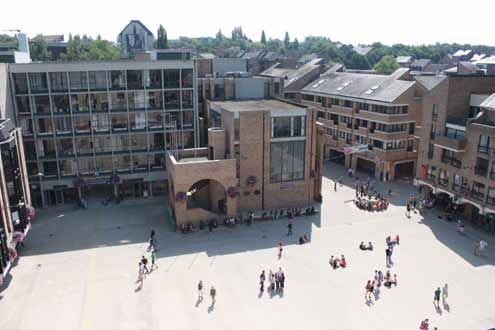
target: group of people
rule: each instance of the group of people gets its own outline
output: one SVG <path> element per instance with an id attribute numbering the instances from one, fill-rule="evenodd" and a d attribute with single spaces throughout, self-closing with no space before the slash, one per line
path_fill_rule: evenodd
<path id="1" fill-rule="evenodd" d="M 279 269 L 276 273 L 273 273 L 270 269 L 268 276 L 268 287 L 267 289 L 269 293 L 273 294 L 277 292 L 282 291 L 283 292 L 285 285 L 285 275 L 280 266 Z M 266 277 L 265 270 L 263 270 L 259 277 L 260 283 L 260 294 L 264 293 L 265 287 L 265 283 L 267 279 Z"/>
<path id="2" fill-rule="evenodd" d="M 140 260 L 138 265 L 139 269 L 138 272 L 138 278 L 137 282 L 140 288 L 142 287 L 145 276 L 153 271 L 156 267 L 156 242 L 155 233 L 153 228 L 150 233 L 149 244 L 147 250 L 149 254 L 151 261 L 151 265 L 148 259 L 143 254 Z"/>
<path id="3" fill-rule="evenodd" d="M 347 263 L 344 255 L 342 254 L 340 258 L 336 257 L 334 258 L 333 254 L 329 259 L 329 263 L 330 265 L 334 270 L 340 267 L 340 268 L 344 268 L 347 267 Z"/>
<path id="4" fill-rule="evenodd" d="M 385 276 L 381 270 L 375 270 L 374 275 L 374 280 L 368 280 L 365 289 L 365 300 L 370 301 L 373 294 L 378 295 L 381 286 L 383 285 L 388 288 L 392 288 L 392 285 L 397 286 L 397 276 L 396 274 L 392 277 L 389 270 L 386 271 Z"/>
<path id="5" fill-rule="evenodd" d="M 370 211 L 382 211 L 387 209 L 389 205 L 389 199 L 380 194 L 377 194 L 374 199 L 370 197 L 369 199 L 364 197 L 357 197 L 355 201 L 356 206 L 360 209 Z"/>
<path id="6" fill-rule="evenodd" d="M 445 284 L 442 288 L 438 287 L 434 292 L 434 299 L 433 303 L 436 309 L 440 311 L 440 296 L 442 299 L 442 303 L 444 307 L 444 308 L 448 309 L 449 308 L 447 303 L 448 291 L 448 285 L 446 282 Z"/>
<path id="7" fill-rule="evenodd" d="M 200 280 L 197 287 L 198 291 L 198 304 L 203 301 L 204 297 L 203 293 L 204 287 L 202 280 Z M 210 296 L 212 300 L 211 306 L 213 307 L 215 305 L 216 299 L 216 295 L 217 293 L 215 288 L 213 287 L 215 286 L 211 286 L 210 291 Z"/>
<path id="8" fill-rule="evenodd" d="M 299 239 L 299 244 L 301 245 L 307 243 L 309 243 L 309 237 L 308 239 L 307 235 L 302 235 L 304 236 L 300 236 Z"/>
<path id="9" fill-rule="evenodd" d="M 367 245 L 362 241 L 359 246 L 360 250 L 366 251 L 367 250 L 371 251 L 373 250 L 373 246 L 371 242 L 370 241 Z"/>

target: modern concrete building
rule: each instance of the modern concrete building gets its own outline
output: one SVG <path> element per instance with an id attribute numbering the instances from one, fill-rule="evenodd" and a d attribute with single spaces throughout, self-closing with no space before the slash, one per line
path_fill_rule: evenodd
<path id="1" fill-rule="evenodd" d="M 124 28 L 119 34 L 117 39 L 120 44 L 121 50 L 121 54 L 122 58 L 126 58 L 133 57 L 136 53 L 140 53 L 150 51 L 153 49 L 154 35 L 143 23 L 138 20 L 131 20 Z"/>
<path id="2" fill-rule="evenodd" d="M 420 116 L 421 104 L 417 99 L 415 88 L 415 82 L 408 80 L 408 69 L 401 68 L 390 75 L 383 75 L 329 71 L 302 89 L 302 103 L 319 109 L 318 116 L 318 121 L 325 125 L 326 132 L 324 142 L 324 158 L 341 162 L 348 167 L 369 173 L 372 176 L 381 180 L 390 180 L 398 178 L 414 176 L 417 153 L 417 142 L 415 136 L 415 126 Z M 350 147 L 364 147 L 368 146 L 368 150 L 353 154 L 355 150 Z"/>
<path id="3" fill-rule="evenodd" d="M 33 187 L 33 202 L 37 205 L 52 205 L 77 200 L 81 195 L 89 197 L 99 194 L 104 195 L 143 196 L 166 193 L 166 179 L 165 156 L 168 149 L 193 148 L 196 144 L 197 106 L 195 69 L 193 61 L 188 60 L 152 61 L 137 61 L 12 64 L 9 68 L 17 126 L 22 128 L 28 173 Z"/>
<path id="4" fill-rule="evenodd" d="M 494 104 L 495 94 L 495 76 L 485 76 L 461 74 L 444 76 L 416 77 L 418 84 L 425 92 L 422 98 L 422 113 L 421 124 L 417 133 L 421 141 L 418 153 L 418 164 L 415 183 L 426 188 L 425 193 L 434 193 L 440 202 L 453 203 L 468 219 L 490 231 L 495 233 L 495 153 L 493 148 L 495 140 L 495 108 Z"/>
<path id="5" fill-rule="evenodd" d="M 27 63 L 31 62 L 27 35 L 19 32 L 15 36 L 15 41 L 7 43 L 0 43 L 0 63 Z"/>
<path id="6" fill-rule="evenodd" d="M 169 204 L 178 225 L 189 222 L 196 224 L 201 220 L 217 219 L 222 220 L 239 212 L 262 210 L 273 210 L 279 208 L 310 206 L 316 200 L 321 200 L 321 153 L 322 147 L 320 143 L 323 130 L 316 123 L 316 111 L 305 106 L 272 99 L 263 100 L 208 102 L 213 124 L 208 131 L 208 147 L 168 154 L 167 163 L 169 182 Z"/>

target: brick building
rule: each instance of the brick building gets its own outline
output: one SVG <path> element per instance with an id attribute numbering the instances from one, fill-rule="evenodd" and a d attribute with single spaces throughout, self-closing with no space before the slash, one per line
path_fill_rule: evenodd
<path id="1" fill-rule="evenodd" d="M 347 167 L 366 172 L 378 179 L 385 180 L 414 176 L 417 153 L 417 142 L 415 136 L 415 126 L 420 116 L 421 104 L 417 99 L 415 82 L 408 80 L 408 69 L 401 68 L 390 75 L 383 75 L 330 71 L 321 76 L 302 90 L 302 103 L 318 108 L 318 121 L 325 125 L 324 152 L 324 158 L 344 163 Z M 344 147 L 361 146 L 368 146 L 369 150 L 355 154 L 344 154 Z"/>
<path id="2" fill-rule="evenodd" d="M 450 74 L 446 76 L 417 77 L 418 84 L 426 91 L 421 101 L 423 110 L 420 127 L 418 134 L 422 142 L 419 146 L 417 171 L 415 183 L 419 186 L 423 186 L 426 194 L 431 193 L 436 194 L 438 200 L 446 203 L 451 202 L 470 219 L 488 230 L 495 232 L 495 220 L 492 216 L 495 212 L 495 155 L 493 146 L 495 142 L 495 95 L 495 76 L 485 76 L 461 74 Z"/>
<path id="3" fill-rule="evenodd" d="M 311 205 L 315 200 L 320 200 L 321 184 L 321 142 L 322 130 L 316 123 L 316 111 L 305 106 L 272 99 L 265 100 L 208 102 L 212 127 L 208 131 L 208 148 L 202 148 L 169 154 L 167 161 L 169 180 L 169 203 L 178 225 L 187 222 L 197 223 L 201 220 L 214 218 L 221 219 L 239 212 L 282 208 Z"/>

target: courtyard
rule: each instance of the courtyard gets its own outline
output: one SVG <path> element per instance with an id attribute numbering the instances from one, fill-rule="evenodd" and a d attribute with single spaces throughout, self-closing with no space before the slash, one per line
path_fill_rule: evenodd
<path id="1" fill-rule="evenodd" d="M 271 329 L 417 329 L 422 319 L 429 318 L 431 326 L 440 329 L 489 329 L 495 327 L 495 306 L 491 300 L 495 291 L 494 238 L 467 226 L 465 235 L 461 236 L 456 230 L 455 224 L 440 220 L 435 209 L 412 215 L 411 219 L 405 218 L 405 206 L 408 197 L 416 195 L 418 190 L 409 182 L 377 183 L 377 190 L 384 192 L 392 188 L 391 206 L 384 212 L 370 212 L 357 209 L 354 203 L 354 180 L 346 177 L 344 168 L 336 165 L 326 165 L 323 186 L 323 201 L 320 212 L 316 216 L 294 218 L 294 236 L 286 236 L 288 219 L 284 219 L 217 229 L 210 235 L 207 230 L 185 235 L 174 231 L 167 217 L 166 197 L 141 200 L 125 200 L 121 204 L 105 206 L 96 201 L 90 202 L 87 210 L 76 209 L 71 205 L 39 211 L 23 248 L 18 249 L 20 257 L 0 291 L 0 330 L 69 329 Z M 385 271 L 385 236 L 400 234 L 401 242 L 394 250 L 391 274 L 397 274 L 398 285 L 389 289 L 384 287 L 371 303 L 366 303 L 364 287 L 377 270 Z M 145 278 L 141 289 L 136 283 L 139 258 L 145 254 L 150 228 L 155 229 L 157 241 L 157 268 Z M 276 270 L 283 268 L 286 278 L 284 294 L 259 293 L 259 276 L 262 271 Z M 433 305 L 434 289 L 449 284 L 448 311 L 441 303 L 439 311 Z M 329 257 L 345 254 L 348 268 L 333 270 L 328 264 Z M 487 256 L 479 257 L 473 255 L 474 243 L 483 238 L 490 244 Z M 205 285 L 205 300 L 198 303 L 197 286 L 200 279 Z M 213 308 L 207 293 L 212 285 L 217 289 L 217 301 Z M 375 250 L 362 251 L 357 248 L 361 241 L 373 242 Z M 297 245 L 298 237 L 305 234 L 312 240 L 309 244 Z M 333 179 L 342 175 L 345 183 L 335 191 Z M 284 240 L 283 257 L 277 258 L 277 241 Z"/>

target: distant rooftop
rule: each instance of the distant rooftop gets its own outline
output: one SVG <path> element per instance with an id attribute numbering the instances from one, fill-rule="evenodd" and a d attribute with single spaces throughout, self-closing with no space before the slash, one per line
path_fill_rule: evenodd
<path id="1" fill-rule="evenodd" d="M 320 66 L 322 59 L 316 58 L 305 64 L 297 69 L 285 68 L 277 68 L 281 64 L 278 63 L 264 71 L 259 74 L 261 76 L 274 77 L 278 77 L 284 79 L 284 85 L 286 88 L 306 75 Z"/>
<path id="2" fill-rule="evenodd" d="M 363 56 L 365 56 L 373 49 L 372 47 L 368 47 L 354 46 L 353 49 L 355 52 Z"/>
<path id="3" fill-rule="evenodd" d="M 412 81 L 398 80 L 399 77 L 403 75 L 402 69 L 400 72 L 389 75 L 365 74 L 360 73 L 338 72 L 334 72 L 320 76 L 320 79 L 313 82 L 303 88 L 303 92 L 308 92 L 354 98 L 386 102 L 393 102 L 416 83 Z"/>
<path id="4" fill-rule="evenodd" d="M 495 94 L 491 94 L 488 98 L 484 100 L 482 104 L 480 105 L 483 109 L 484 108 L 492 110 L 495 110 Z"/>
<path id="5" fill-rule="evenodd" d="M 282 101 L 274 99 L 263 99 L 259 100 L 253 100 L 231 101 L 219 101 L 211 102 L 211 104 L 216 106 L 224 110 L 232 112 L 262 111 L 281 110 L 295 110 L 305 108 L 305 107 L 301 105 L 297 105 Z"/>
<path id="6" fill-rule="evenodd" d="M 404 64 L 412 62 L 412 56 L 398 56 L 396 59 L 396 61 L 400 64 Z"/>
<path id="7" fill-rule="evenodd" d="M 417 75 L 419 76 L 415 76 L 416 81 L 422 85 L 426 90 L 430 91 L 437 86 L 444 80 L 447 78 L 445 75 Z"/>

